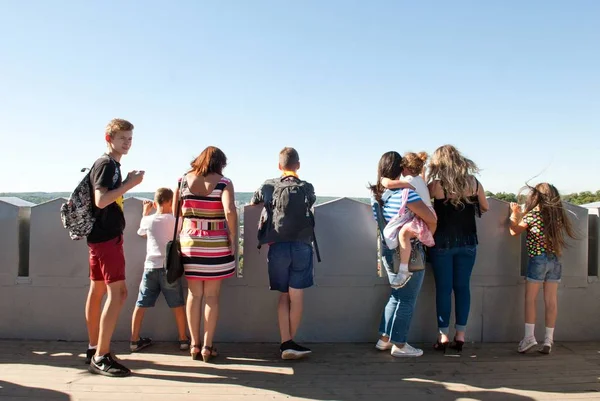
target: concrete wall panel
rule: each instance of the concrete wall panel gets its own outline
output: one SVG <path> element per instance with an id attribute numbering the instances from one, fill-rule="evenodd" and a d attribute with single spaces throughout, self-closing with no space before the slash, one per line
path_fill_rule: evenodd
<path id="1" fill-rule="evenodd" d="M 296 339 L 309 342 L 377 341 L 379 320 L 390 292 L 387 278 L 376 276 L 375 224 L 369 206 L 346 198 L 315 207 L 317 222 L 316 232 L 323 261 L 315 264 L 315 286 L 305 292 L 305 315 Z M 84 318 L 84 307 L 89 285 L 86 241 L 72 241 L 60 223 L 59 210 L 62 199 L 32 207 L 30 239 L 30 277 L 16 279 L 18 261 L 11 251 L 18 235 L 5 235 L 0 242 L 2 262 L 0 273 L 0 314 L 4 323 L 0 328 L 0 338 L 14 338 L 83 340 L 87 337 Z M 489 212 L 478 221 L 480 244 L 472 282 L 471 310 L 467 333 L 467 341 L 517 341 L 522 337 L 524 280 L 519 271 L 521 252 L 519 239 L 510 237 L 507 226 L 508 204 L 491 199 Z M 276 309 L 278 293 L 269 290 L 266 260 L 268 248 L 256 249 L 256 229 L 261 207 L 245 206 L 244 273 L 242 278 L 229 278 L 222 283 L 220 316 L 215 341 L 279 341 Z M 600 340 L 600 317 L 593 308 L 600 298 L 600 281 L 587 280 L 588 244 L 587 234 L 564 253 L 566 282 L 559 288 L 559 317 L 556 334 L 557 340 Z M 125 201 L 126 230 L 124 234 L 128 296 L 113 339 L 126 341 L 130 335 L 131 314 L 135 305 L 145 257 L 145 239 L 137 236 L 142 206 L 141 199 L 130 198 Z M 435 287 L 432 272 L 428 267 L 409 334 L 409 341 L 432 343 L 436 337 Z M 141 334 L 159 340 L 175 341 L 177 334 L 173 316 L 162 297 L 146 315 Z M 4 226 L 15 232 L 16 212 L 0 203 L 0 216 Z M 587 230 L 587 209 L 568 206 L 575 213 L 578 229 Z M 543 336 L 543 297 L 539 294 L 537 335 Z"/>

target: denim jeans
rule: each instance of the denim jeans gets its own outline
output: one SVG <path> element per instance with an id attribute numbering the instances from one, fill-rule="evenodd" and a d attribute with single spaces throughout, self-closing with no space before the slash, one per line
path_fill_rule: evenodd
<path id="1" fill-rule="evenodd" d="M 468 319 L 470 308 L 470 279 L 476 257 L 476 245 L 464 246 L 440 249 L 435 247 L 431 249 L 429 254 L 433 269 L 436 288 L 436 300 L 437 320 L 438 328 L 441 333 L 448 334 L 449 322 L 451 311 L 451 301 L 452 293 L 454 291 L 456 324 L 455 327 L 457 331 L 465 331 Z"/>
<path id="2" fill-rule="evenodd" d="M 379 329 L 379 333 L 390 337 L 390 342 L 398 344 L 406 343 L 409 329 L 417 299 L 424 279 L 424 269 L 413 273 L 412 277 L 404 287 L 397 289 L 393 289 L 383 312 Z"/>

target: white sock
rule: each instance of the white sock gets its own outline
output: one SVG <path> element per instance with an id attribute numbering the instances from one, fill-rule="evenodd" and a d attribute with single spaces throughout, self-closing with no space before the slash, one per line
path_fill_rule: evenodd
<path id="1" fill-rule="evenodd" d="M 409 273 L 408 272 L 408 264 L 406 263 L 401 263 L 399 267 L 399 272 Z"/>
<path id="2" fill-rule="evenodd" d="M 97 344 L 96 346 L 92 346 L 90 343 L 88 346 L 88 349 L 97 349 Z"/>
<path id="3" fill-rule="evenodd" d="M 545 336 L 546 339 L 549 339 L 553 341 L 553 338 L 554 328 L 552 328 L 546 327 L 546 331 Z"/>
<path id="4" fill-rule="evenodd" d="M 531 324 L 525 323 L 525 338 L 534 337 L 534 332 L 535 324 Z"/>

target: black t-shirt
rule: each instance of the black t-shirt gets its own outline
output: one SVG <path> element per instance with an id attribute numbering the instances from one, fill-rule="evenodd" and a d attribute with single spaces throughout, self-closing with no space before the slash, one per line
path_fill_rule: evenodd
<path id="1" fill-rule="evenodd" d="M 107 155 L 102 155 L 93 165 L 90 171 L 90 181 L 92 189 L 93 211 L 96 219 L 92 230 L 87 239 L 87 243 L 96 243 L 108 241 L 122 235 L 125 227 L 125 220 L 123 212 L 123 196 L 101 210 L 95 206 L 95 195 L 94 190 L 102 188 L 106 188 L 110 190 L 116 189 L 122 185 L 122 177 L 119 163 Z"/>

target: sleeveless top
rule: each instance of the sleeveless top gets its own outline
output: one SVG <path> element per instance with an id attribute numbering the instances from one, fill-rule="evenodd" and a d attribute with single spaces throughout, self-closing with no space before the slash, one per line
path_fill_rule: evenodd
<path id="1" fill-rule="evenodd" d="M 183 222 L 180 237 L 181 253 L 186 279 L 214 280 L 234 276 L 236 262 L 229 245 L 229 234 L 222 202 L 222 192 L 231 181 L 223 176 L 209 195 L 201 196 L 192 193 L 185 178 L 181 183 L 181 210 Z"/>
<path id="2" fill-rule="evenodd" d="M 462 206 L 454 206 L 447 197 L 445 189 L 444 190 L 444 199 L 434 199 L 434 209 L 437 215 L 438 221 L 437 229 L 434 235 L 435 244 L 434 248 L 444 249 L 465 246 L 473 246 L 478 244 L 476 221 L 475 220 L 476 215 L 481 216 L 477 194 L 479 186 L 478 179 L 477 181 L 476 194 L 471 196 L 467 197 L 469 203 L 465 202 Z"/>

